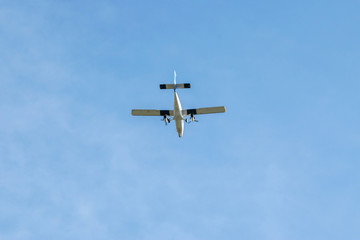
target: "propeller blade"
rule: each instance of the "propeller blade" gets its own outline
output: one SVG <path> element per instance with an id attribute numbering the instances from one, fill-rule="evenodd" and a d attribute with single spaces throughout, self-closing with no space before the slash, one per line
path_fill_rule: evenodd
<path id="1" fill-rule="evenodd" d="M 171 120 L 172 119 L 168 118 L 166 115 L 164 116 L 163 117 L 161 120 L 162 121 L 166 122 L 165 123 L 166 126 L 168 122 L 169 124 Z"/>
<path id="2" fill-rule="evenodd" d="M 166 116 L 162 116 L 164 117 L 160 120 L 163 121 L 165 122 L 165 125 L 167 125 L 168 120 Z"/>

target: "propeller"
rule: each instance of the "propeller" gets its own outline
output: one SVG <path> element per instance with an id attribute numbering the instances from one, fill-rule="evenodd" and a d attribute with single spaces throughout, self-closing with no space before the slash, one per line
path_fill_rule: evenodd
<path id="1" fill-rule="evenodd" d="M 198 119 L 197 121 L 192 113 L 191 115 L 191 119 L 190 117 L 191 121 L 192 122 L 198 122 Z"/>
<path id="2" fill-rule="evenodd" d="M 190 119 L 185 119 L 185 122 L 188 123 L 194 122 L 198 122 L 200 121 L 196 120 L 193 114 L 191 114 Z"/>
<path id="3" fill-rule="evenodd" d="M 166 122 L 165 123 L 166 126 L 169 122 L 170 123 L 171 120 L 170 120 L 165 114 L 161 120 L 162 121 Z"/>

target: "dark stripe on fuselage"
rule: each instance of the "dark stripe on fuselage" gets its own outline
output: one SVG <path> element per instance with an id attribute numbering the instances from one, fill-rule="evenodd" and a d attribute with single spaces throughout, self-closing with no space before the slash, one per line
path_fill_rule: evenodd
<path id="1" fill-rule="evenodd" d="M 170 111 L 168 110 L 160 110 L 160 114 L 161 116 L 170 115 Z"/>

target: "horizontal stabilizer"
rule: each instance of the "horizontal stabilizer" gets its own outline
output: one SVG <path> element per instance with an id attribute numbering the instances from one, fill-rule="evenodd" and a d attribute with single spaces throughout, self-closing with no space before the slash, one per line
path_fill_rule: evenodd
<path id="1" fill-rule="evenodd" d="M 133 109 L 131 113 L 134 116 L 173 116 L 173 110 L 162 110 L 144 109 Z"/>
<path id="2" fill-rule="evenodd" d="M 178 89 L 189 88 L 191 87 L 190 83 L 180 83 L 178 84 L 160 84 L 160 89 L 172 89 L 176 88 Z"/>
<path id="3" fill-rule="evenodd" d="M 226 111 L 224 106 L 220 106 L 218 107 L 212 107 L 204 108 L 190 109 L 186 109 L 182 110 L 182 115 L 192 115 L 205 114 L 220 113 L 224 113 Z"/>

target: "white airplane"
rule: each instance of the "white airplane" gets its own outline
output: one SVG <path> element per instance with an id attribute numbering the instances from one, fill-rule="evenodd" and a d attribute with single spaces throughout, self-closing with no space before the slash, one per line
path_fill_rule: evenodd
<path id="1" fill-rule="evenodd" d="M 170 123 L 171 119 L 175 121 L 176 130 L 179 137 L 183 137 L 184 125 L 184 121 L 188 123 L 193 122 L 199 122 L 195 119 L 194 115 L 202 114 L 221 113 L 225 112 L 225 107 L 223 106 L 203 108 L 191 109 L 182 109 L 182 108 L 176 89 L 190 88 L 190 83 L 182 83 L 176 84 L 176 71 L 174 71 L 174 84 L 160 84 L 160 89 L 174 89 L 174 110 L 165 110 L 143 109 L 132 109 L 131 115 L 136 116 L 163 116 L 163 120 L 165 124 Z M 190 118 L 186 117 L 190 116 Z"/>

